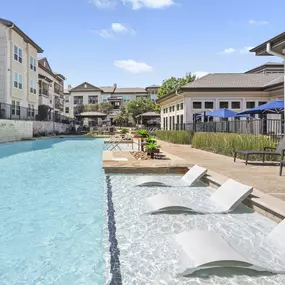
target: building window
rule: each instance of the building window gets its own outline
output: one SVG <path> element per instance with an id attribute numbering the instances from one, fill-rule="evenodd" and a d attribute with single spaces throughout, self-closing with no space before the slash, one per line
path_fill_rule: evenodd
<path id="1" fill-rule="evenodd" d="M 30 93 L 36 94 L 36 84 L 34 80 L 32 78 L 30 81 Z"/>
<path id="2" fill-rule="evenodd" d="M 28 117 L 34 117 L 34 105 L 30 104 L 28 104 Z"/>
<path id="3" fill-rule="evenodd" d="M 179 120 L 180 116 L 178 114 L 177 117 L 177 122 L 176 122 L 179 126 Z"/>
<path id="4" fill-rule="evenodd" d="M 222 101 L 219 103 L 219 105 L 221 109 L 224 108 L 228 108 L 228 102 Z"/>
<path id="5" fill-rule="evenodd" d="M 168 113 L 168 108 L 166 108 L 165 111 L 165 113 Z"/>
<path id="6" fill-rule="evenodd" d="M 152 94 L 151 95 L 151 101 L 155 102 L 157 99 L 158 98 L 156 93 Z"/>
<path id="7" fill-rule="evenodd" d="M 12 115 L 20 115 L 20 103 L 18 101 L 12 100 Z"/>
<path id="8" fill-rule="evenodd" d="M 179 109 L 180 105 L 178 103 L 176 106 L 176 110 L 179 111 Z"/>
<path id="9" fill-rule="evenodd" d="M 193 102 L 193 109 L 202 109 L 202 102 Z"/>
<path id="10" fill-rule="evenodd" d="M 36 59 L 34 57 L 30 56 L 30 69 L 34 71 L 36 71 Z"/>
<path id="11" fill-rule="evenodd" d="M 65 107 L 65 113 L 69 113 L 69 107 Z"/>
<path id="12" fill-rule="evenodd" d="M 22 75 L 16 72 L 14 72 L 14 88 L 24 89 L 23 88 L 23 80 Z"/>
<path id="13" fill-rule="evenodd" d="M 214 107 L 214 103 L 212 102 L 205 102 L 205 109 L 213 109 Z"/>
<path id="14" fill-rule="evenodd" d="M 234 109 L 240 109 L 241 105 L 241 103 L 239 102 L 231 102 L 231 108 Z"/>
<path id="15" fill-rule="evenodd" d="M 97 104 L 98 102 L 98 96 L 89 96 L 88 99 L 88 103 L 91 104 Z"/>
<path id="16" fill-rule="evenodd" d="M 22 49 L 15 45 L 14 46 L 14 59 L 19 62 L 22 63 Z"/>
<path id="17" fill-rule="evenodd" d="M 259 106 L 263 105 L 267 103 L 266 101 L 260 101 L 259 103 L 258 101 L 258 106 Z"/>
<path id="18" fill-rule="evenodd" d="M 246 109 L 250 109 L 255 107 L 255 102 L 253 101 L 249 101 L 247 102 L 246 103 Z"/>
<path id="19" fill-rule="evenodd" d="M 180 103 L 180 108 L 182 111 L 184 106 L 183 103 Z"/>
<path id="20" fill-rule="evenodd" d="M 83 103 L 83 96 L 75 96 L 74 99 L 74 104 L 77 105 L 82 105 Z"/>
<path id="21" fill-rule="evenodd" d="M 182 115 L 180 115 L 180 124 L 183 124 L 184 122 L 184 116 Z"/>
<path id="22" fill-rule="evenodd" d="M 130 102 L 130 96 L 126 95 L 124 96 L 123 97 L 123 101 L 126 102 Z"/>

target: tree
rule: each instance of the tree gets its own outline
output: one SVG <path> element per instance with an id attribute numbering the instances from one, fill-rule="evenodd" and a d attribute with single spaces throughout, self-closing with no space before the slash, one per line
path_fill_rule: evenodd
<path id="1" fill-rule="evenodd" d="M 80 112 L 91 112 L 89 111 L 97 112 L 101 112 L 107 114 L 113 109 L 113 105 L 107 102 L 101 102 L 103 103 L 95 104 L 87 104 L 83 106 L 83 110 Z"/>
<path id="2" fill-rule="evenodd" d="M 120 111 L 114 119 L 115 122 L 120 125 L 120 126 L 128 123 L 129 115 L 125 107 L 122 107 L 120 110 Z"/>
<path id="3" fill-rule="evenodd" d="M 186 73 L 185 77 L 181 78 L 172 77 L 166 80 L 164 80 L 162 86 L 159 88 L 158 93 L 158 97 L 161 98 L 165 96 L 171 92 L 178 89 L 182 86 L 195 80 L 196 78 L 196 76 L 191 74 L 192 73 Z"/>
<path id="4" fill-rule="evenodd" d="M 89 112 L 91 111 L 98 112 L 99 108 L 99 104 L 88 104 L 84 105 L 84 112 Z"/>
<path id="5" fill-rule="evenodd" d="M 149 99 L 141 99 L 141 98 L 139 99 L 130 101 L 126 107 L 127 112 L 131 115 L 134 119 L 135 120 L 137 116 L 143 113 L 151 111 L 159 112 L 160 111 L 160 107 L 154 102 Z"/>

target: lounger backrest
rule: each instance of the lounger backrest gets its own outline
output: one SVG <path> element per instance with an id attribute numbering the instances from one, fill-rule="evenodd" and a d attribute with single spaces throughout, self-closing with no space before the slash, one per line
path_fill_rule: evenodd
<path id="1" fill-rule="evenodd" d="M 281 153 L 285 148 L 285 136 L 284 136 L 281 141 L 280 141 L 278 146 L 276 150 L 276 152 Z"/>
<path id="2" fill-rule="evenodd" d="M 187 257 L 191 260 L 194 267 L 197 267 L 211 263 L 219 262 L 224 261 L 232 261 L 243 262 L 247 263 L 248 261 L 237 252 L 223 239 L 218 235 L 212 232 L 200 230 L 194 230 L 182 233 L 175 235 L 175 239 L 176 243 L 180 245 Z"/>
<path id="3" fill-rule="evenodd" d="M 223 184 L 211 195 L 210 200 L 216 204 L 222 211 L 228 212 L 233 210 L 247 197 L 252 193 L 253 189 L 252 187 L 238 182 L 232 179 L 229 179 Z"/>
<path id="4" fill-rule="evenodd" d="M 279 223 L 267 236 L 265 239 L 270 241 L 271 242 L 279 244 L 282 244 L 284 247 L 285 233 L 285 219 Z"/>
<path id="5" fill-rule="evenodd" d="M 184 182 L 188 184 L 189 184 L 189 186 L 193 184 L 198 181 L 201 177 L 205 175 L 207 171 L 208 170 L 204 168 L 197 165 L 195 165 L 180 179 Z"/>

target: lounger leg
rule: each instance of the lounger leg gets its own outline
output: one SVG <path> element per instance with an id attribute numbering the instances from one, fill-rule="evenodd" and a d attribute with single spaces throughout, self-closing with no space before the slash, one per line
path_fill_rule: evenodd
<path id="1" fill-rule="evenodd" d="M 246 165 L 248 165 L 249 154 L 246 154 Z"/>
<path id="2" fill-rule="evenodd" d="M 283 163 L 281 161 L 280 166 L 280 176 L 282 176 L 283 168 Z"/>
<path id="3" fill-rule="evenodd" d="M 234 162 L 236 162 L 237 152 L 234 152 Z"/>
<path id="4" fill-rule="evenodd" d="M 262 160 L 264 164 L 265 161 L 265 154 L 262 154 Z"/>

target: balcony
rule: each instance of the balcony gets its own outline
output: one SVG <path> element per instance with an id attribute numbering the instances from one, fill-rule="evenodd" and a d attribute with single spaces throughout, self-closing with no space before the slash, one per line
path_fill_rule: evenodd
<path id="1" fill-rule="evenodd" d="M 42 95 L 48 97 L 49 97 L 49 91 L 46 89 L 40 89 L 39 91 L 39 95 L 42 96 Z"/>
<path id="2" fill-rule="evenodd" d="M 83 105 L 83 100 L 74 100 L 74 105 Z"/>

